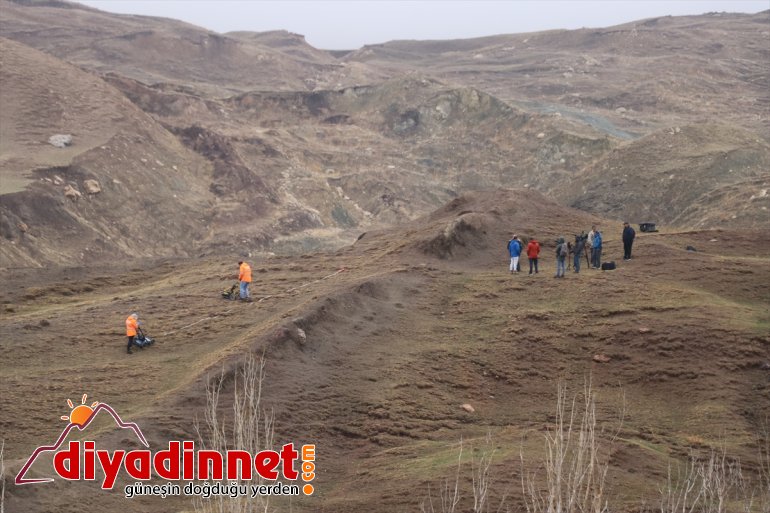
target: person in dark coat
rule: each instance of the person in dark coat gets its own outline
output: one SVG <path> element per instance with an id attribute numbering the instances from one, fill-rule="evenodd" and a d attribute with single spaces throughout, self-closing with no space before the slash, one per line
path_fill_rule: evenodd
<path id="1" fill-rule="evenodd" d="M 579 235 L 575 235 L 575 243 L 573 247 L 574 254 L 574 258 L 573 263 L 575 273 L 580 273 L 581 260 L 585 250 L 584 250 L 587 238 L 587 236 L 584 232 Z"/>
<path id="2" fill-rule="evenodd" d="M 622 238 L 624 249 L 624 260 L 630 260 L 631 258 L 632 247 L 635 236 L 635 232 L 628 222 L 624 222 L 624 228 L 622 234 Z"/>

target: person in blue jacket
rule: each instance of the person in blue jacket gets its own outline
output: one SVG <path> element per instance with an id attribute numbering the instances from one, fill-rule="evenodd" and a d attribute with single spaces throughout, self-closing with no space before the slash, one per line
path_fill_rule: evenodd
<path id="1" fill-rule="evenodd" d="M 509 241 L 507 246 L 510 256 L 510 268 L 509 266 L 510 273 L 519 272 L 518 264 L 522 249 L 522 244 L 517 235 L 514 234 L 513 238 Z"/>
<path id="2" fill-rule="evenodd" d="M 602 237 L 601 231 L 596 230 L 593 241 L 593 257 L 594 261 L 592 263 L 593 268 L 597 269 L 601 268 Z"/>

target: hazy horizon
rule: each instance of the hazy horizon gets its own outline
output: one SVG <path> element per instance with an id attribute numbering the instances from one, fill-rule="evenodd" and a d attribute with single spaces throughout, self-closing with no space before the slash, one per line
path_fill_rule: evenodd
<path id="1" fill-rule="evenodd" d="M 405 39 L 420 40 L 461 39 L 504 34 L 533 32 L 545 30 L 607 27 L 652 17 L 694 15 L 710 12 L 737 12 L 753 14 L 770 8 L 767 1 L 694 0 L 648 1 L 611 0 L 571 1 L 557 0 L 523 1 L 450 1 L 446 2 L 419 0 L 367 1 L 324 1 L 176 0 L 153 1 L 139 0 L 84 0 L 79 3 L 110 12 L 167 17 L 197 25 L 216 32 L 285 30 L 303 35 L 311 46 L 324 49 L 356 49 L 365 45 Z"/>

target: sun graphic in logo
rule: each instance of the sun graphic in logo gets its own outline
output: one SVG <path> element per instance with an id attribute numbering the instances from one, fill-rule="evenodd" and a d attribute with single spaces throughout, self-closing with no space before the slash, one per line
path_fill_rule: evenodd
<path id="1" fill-rule="evenodd" d="M 93 408 L 99 404 L 98 402 L 94 402 L 89 406 L 86 405 L 87 394 L 83 394 L 81 401 L 81 405 L 74 407 L 73 402 L 69 399 L 67 399 L 67 403 L 72 410 L 69 416 L 60 416 L 62 420 L 68 421 L 81 427 L 83 427 L 94 412 Z"/>

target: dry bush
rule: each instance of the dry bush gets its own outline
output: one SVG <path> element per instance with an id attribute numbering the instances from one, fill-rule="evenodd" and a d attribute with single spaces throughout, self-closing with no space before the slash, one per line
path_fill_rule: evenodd
<path id="1" fill-rule="evenodd" d="M 555 422 L 545 434 L 545 489 L 538 484 L 542 479 L 537 471 L 528 474 L 524 469 L 523 455 L 521 456 L 522 464 L 521 484 L 527 513 L 604 513 L 609 512 L 605 489 L 608 466 L 608 457 L 601 454 L 600 447 L 601 432 L 597 432 L 595 393 L 589 380 L 585 385 L 582 395 L 576 394 L 570 401 L 567 397 L 566 384 L 560 383 L 558 387 Z M 610 436 L 611 442 L 615 440 L 623 421 L 624 410 L 620 412 L 617 430 Z"/>
<path id="2" fill-rule="evenodd" d="M 201 445 L 203 449 L 225 452 L 229 449 L 244 450 L 254 454 L 264 450 L 272 449 L 274 430 L 272 412 L 268 413 L 261 407 L 265 360 L 252 355 L 233 376 L 233 395 L 232 418 L 230 425 L 218 415 L 219 400 L 225 378 L 224 373 L 206 387 L 207 403 L 203 426 L 196 422 L 196 431 Z M 218 496 L 207 499 L 197 499 L 193 502 L 196 511 L 203 513 L 251 513 L 257 511 L 267 512 L 269 507 L 269 497 L 259 496 L 251 500 L 248 496 L 234 498 Z M 251 480 L 231 480 L 227 482 L 239 485 L 259 485 L 267 483 L 263 478 L 256 478 Z"/>
<path id="3" fill-rule="evenodd" d="M 421 507 L 422 513 L 454 513 L 456 510 L 460 501 L 460 495 L 459 486 L 462 463 L 463 443 L 461 438 L 459 445 L 457 466 L 453 484 L 447 477 L 439 491 L 438 504 L 434 506 L 430 488 L 428 488 L 428 498 L 422 502 Z"/>
<path id="4" fill-rule="evenodd" d="M 4 438 L 0 443 L 0 513 L 4 513 L 4 505 L 5 483 L 5 478 L 4 455 Z"/>
<path id="5" fill-rule="evenodd" d="M 489 493 L 493 483 L 491 473 L 491 464 L 495 451 L 492 447 L 491 435 L 487 434 L 483 447 L 479 449 L 477 457 L 471 449 L 470 465 L 471 469 L 471 484 L 473 499 L 473 505 L 470 511 L 474 513 L 486 513 L 490 511 L 490 502 Z M 439 495 L 435 504 L 429 487 L 428 496 L 421 504 L 421 513 L 454 513 L 458 510 L 462 495 L 460 484 L 463 466 L 463 443 L 462 438 L 459 443 L 457 466 L 452 480 L 446 479 L 439 491 Z M 503 494 L 500 503 L 495 511 L 499 513 L 504 509 L 507 496 Z"/>
<path id="6" fill-rule="evenodd" d="M 756 478 L 745 477 L 739 459 L 728 457 L 724 447 L 718 450 L 712 449 L 707 458 L 699 459 L 693 454 L 683 468 L 678 466 L 676 479 L 673 478 L 670 465 L 666 484 L 661 489 L 660 513 L 729 513 L 739 509 L 746 513 L 767 513 L 770 505 L 770 488 L 766 477 L 765 446 L 760 446 L 760 457 L 761 467 Z"/>
<path id="7" fill-rule="evenodd" d="M 766 415 L 762 421 L 756 440 L 758 453 L 759 469 L 757 479 L 756 493 L 757 503 L 757 510 L 762 513 L 770 513 L 770 415 Z"/>

